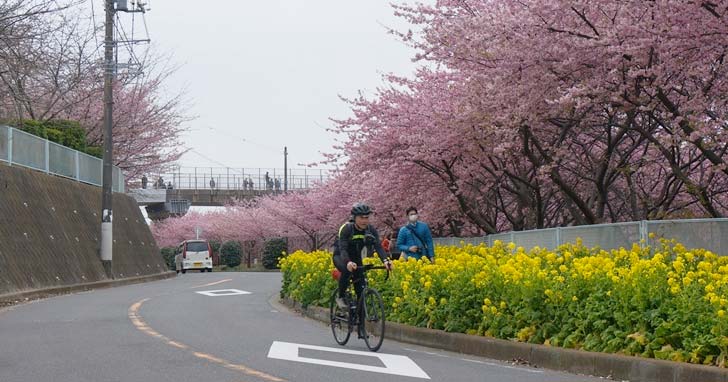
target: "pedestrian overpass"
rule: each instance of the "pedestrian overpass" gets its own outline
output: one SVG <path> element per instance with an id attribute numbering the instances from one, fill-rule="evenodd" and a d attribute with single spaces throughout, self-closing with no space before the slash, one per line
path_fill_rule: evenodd
<path id="1" fill-rule="evenodd" d="M 222 206 L 240 201 L 251 200 L 264 195 L 272 195 L 288 192 L 308 190 L 315 185 L 322 183 L 330 177 L 332 171 L 320 169 L 297 169 L 253 168 L 205 167 L 182 168 L 178 167 L 172 172 L 147 176 L 127 182 L 127 193 L 136 199 L 138 204 L 145 207 L 150 218 L 154 220 L 163 219 L 170 216 L 180 216 L 186 214 L 191 206 Z"/>

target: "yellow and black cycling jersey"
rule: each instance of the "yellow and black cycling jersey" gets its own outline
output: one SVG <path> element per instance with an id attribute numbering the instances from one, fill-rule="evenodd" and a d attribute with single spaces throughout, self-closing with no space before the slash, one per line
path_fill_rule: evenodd
<path id="1" fill-rule="evenodd" d="M 334 255 L 340 257 L 340 262 L 344 264 L 352 261 L 358 265 L 362 265 L 362 258 L 373 255 L 375 251 L 383 262 L 386 259 L 388 254 L 383 249 L 380 242 L 378 232 L 373 226 L 369 225 L 363 230 L 358 229 L 353 222 L 348 222 L 340 227 L 337 240 L 334 250 Z"/>

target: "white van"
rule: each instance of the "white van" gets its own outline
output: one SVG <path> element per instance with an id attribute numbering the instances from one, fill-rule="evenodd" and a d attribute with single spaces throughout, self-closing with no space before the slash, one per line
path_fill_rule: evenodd
<path id="1" fill-rule="evenodd" d="M 175 261 L 177 273 L 181 272 L 185 274 L 187 270 L 199 269 L 202 273 L 206 271 L 211 272 L 213 267 L 212 250 L 209 244 L 206 240 L 188 240 L 183 242 L 178 246 L 176 255 L 175 256 Z"/>

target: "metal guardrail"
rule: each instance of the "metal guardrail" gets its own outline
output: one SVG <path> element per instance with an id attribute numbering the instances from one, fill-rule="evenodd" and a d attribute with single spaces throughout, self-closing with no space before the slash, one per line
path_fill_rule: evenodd
<path id="1" fill-rule="evenodd" d="M 693 219 L 642 221 L 554 228 L 524 231 L 516 231 L 471 238 L 438 238 L 434 239 L 435 244 L 446 245 L 459 245 L 463 241 L 467 244 L 477 245 L 483 243 L 492 246 L 496 239 L 506 243 L 512 242 L 528 250 L 536 246 L 548 249 L 553 249 L 564 243 L 573 243 L 579 238 L 586 247 L 599 247 L 606 250 L 625 248 L 630 248 L 634 244 L 654 247 L 659 244 L 660 239 L 674 239 L 688 248 L 703 248 L 719 255 L 728 255 L 728 218 L 717 218 L 715 219 Z"/>
<path id="2" fill-rule="evenodd" d="M 208 190 L 212 189 L 221 190 L 276 190 L 280 191 L 284 189 L 284 170 L 279 168 L 243 168 L 221 167 L 180 167 L 171 172 L 149 176 L 146 188 L 161 188 L 160 183 L 163 183 L 165 188 L 188 190 Z M 329 179 L 332 175 L 330 170 L 298 168 L 299 169 L 288 169 L 288 190 L 309 189 L 318 183 L 322 183 Z M 133 181 L 135 186 L 142 186 L 141 179 Z"/>
<path id="3" fill-rule="evenodd" d="M 98 186 L 102 186 L 103 160 L 11 127 L 0 125 L 0 162 L 5 162 L 11 165 L 17 165 L 75 180 L 80 182 Z M 125 189 L 125 181 L 123 173 L 118 167 L 114 166 L 112 175 L 113 179 L 112 186 L 113 191 L 123 193 Z"/>

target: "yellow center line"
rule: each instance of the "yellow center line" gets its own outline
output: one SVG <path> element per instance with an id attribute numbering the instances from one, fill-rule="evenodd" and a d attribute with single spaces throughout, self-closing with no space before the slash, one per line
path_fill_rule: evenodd
<path id="1" fill-rule="evenodd" d="M 212 282 L 207 284 L 195 286 L 191 287 L 191 289 L 203 287 L 206 287 L 215 285 L 230 281 L 233 279 L 225 279 L 220 281 Z"/>
<path id="2" fill-rule="evenodd" d="M 195 351 L 187 345 L 169 338 L 156 331 L 152 328 L 144 321 L 139 313 L 141 306 L 150 298 L 145 298 L 131 305 L 128 311 L 128 316 L 134 326 L 143 333 L 163 341 L 169 345 L 184 350 L 190 350 L 194 356 L 212 363 L 217 364 L 231 370 L 241 372 L 245 374 L 273 382 L 287 382 L 286 380 L 254 369 L 241 364 L 236 364 L 209 354 Z M 222 280 L 223 282 L 230 280 Z"/>

